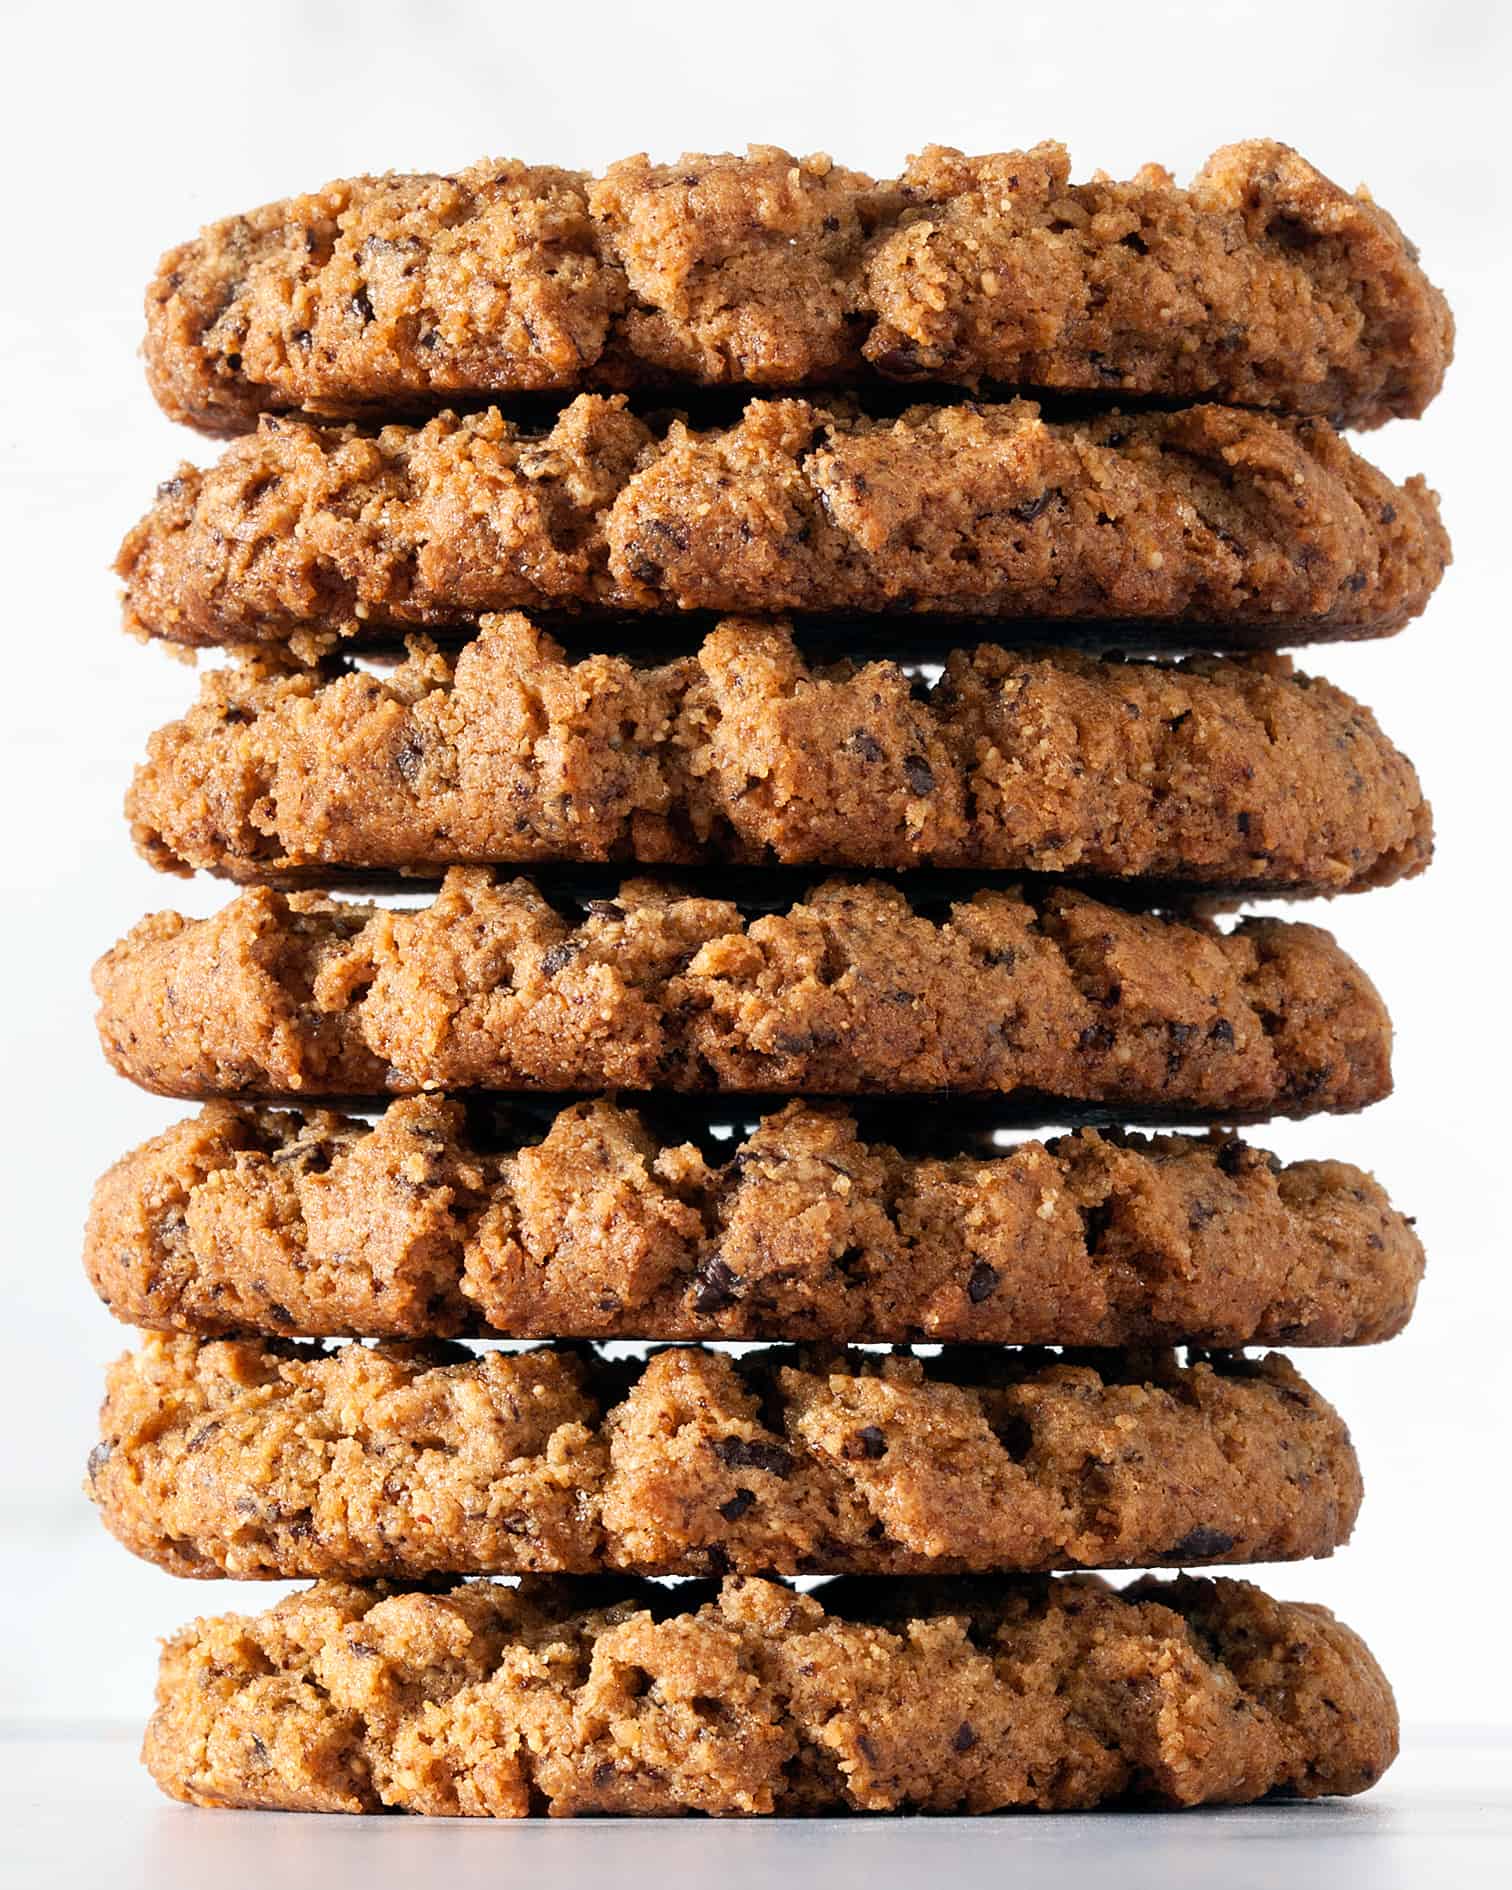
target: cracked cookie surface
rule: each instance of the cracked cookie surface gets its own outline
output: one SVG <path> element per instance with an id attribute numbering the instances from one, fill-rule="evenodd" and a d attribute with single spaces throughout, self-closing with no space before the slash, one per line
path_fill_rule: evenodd
<path id="1" fill-rule="evenodd" d="M 441 1573 L 934 1573 L 1282 1560 L 1329 1554 L 1349 1537 L 1361 1496 L 1359 1468 L 1343 1421 L 1279 1354 L 1178 1364 L 1172 1353 L 1041 1353 L 953 1347 L 935 1359 L 805 1348 L 740 1355 L 677 1347 L 641 1360 L 605 1360 L 577 1349 L 471 1353 L 436 1343 L 322 1348 L 290 1341 L 151 1336 L 112 1366 L 88 1483 L 108 1527 L 132 1551 L 184 1576 L 418 1578 Z"/>
<path id="2" fill-rule="evenodd" d="M 871 379 L 1042 387 L 1097 395 L 1203 399 L 1322 415 L 1356 426 L 1419 413 L 1438 390 L 1454 341 L 1448 309 L 1397 226 L 1365 193 L 1347 194 L 1284 144 L 1256 139 L 1217 150 L 1186 190 L 1154 164 L 1125 181 L 1074 182 L 1060 145 L 973 157 L 934 145 L 885 182 L 771 146 L 654 166 L 643 155 L 615 164 L 597 181 L 577 171 L 500 160 L 455 174 L 359 177 L 218 222 L 164 256 L 147 294 L 149 382 L 169 415 L 216 434 L 246 430 L 265 409 L 357 415 L 501 395 L 622 387 L 833 384 Z"/>
<path id="3" fill-rule="evenodd" d="M 751 401 L 738 423 L 700 432 L 677 419 L 654 428 L 615 397 L 581 395 L 542 433 L 487 411 L 370 431 L 269 417 L 205 471 L 182 465 L 119 551 L 129 629 L 192 645 L 291 641 L 306 655 L 345 637 L 384 640 L 405 629 L 458 627 L 501 609 L 873 613 L 1125 626 L 1135 641 L 1163 634 L 1225 648 L 1390 634 L 1423 609 L 1451 555 L 1434 496 L 1419 477 L 1397 486 L 1322 422 L 1289 422 L 1218 406 L 1050 422 L 1030 403 L 912 407 L 896 420 L 795 399 Z"/>
<path id="4" fill-rule="evenodd" d="M 208 920 L 164 912 L 146 918 L 95 966 L 101 1045 L 120 1072 L 162 1094 L 185 1096 L 372 1096 L 451 1088 L 496 1090 L 671 1089 L 685 1092 L 871 1094 L 953 1091 L 1036 1102 L 1045 1098 L 1220 1119 L 1358 1109 L 1390 1092 L 1390 1023 L 1378 993 L 1327 932 L 1295 922 L 1247 918 L 1226 932 L 1209 922 L 1128 912 L 1072 892 L 983 891 L 929 917 L 884 883 L 828 881 L 785 910 L 752 916 L 730 901 L 686 894 L 660 881 L 630 880 L 575 921 L 555 910 L 529 880 L 502 881 L 483 868 L 454 868 L 431 904 L 406 912 L 254 887 Z"/>
<path id="5" fill-rule="evenodd" d="M 1409 1318 L 1424 1262 L 1418 1237 L 1368 1174 L 1336 1161 L 1290 1163 L 1229 1138 L 1111 1136 L 1094 1131 L 950 1155 L 909 1155 L 860 1135 L 846 1110 L 793 1103 L 717 1154 L 652 1134 L 638 1113 L 603 1099 L 564 1108 L 541 1137 L 495 1153 L 477 1141 L 458 1103 L 430 1096 L 394 1102 L 377 1123 L 216 1103 L 122 1158 L 97 1187 L 86 1238 L 86 1269 L 115 1316 L 142 1329 L 405 1338 L 472 1336 L 1109 1345 L 1158 1343 L 1327 1345 L 1385 1340 Z"/>
<path id="6" fill-rule="evenodd" d="M 1396 1702 L 1368 1648 L 1324 1608 L 1278 1601 L 1235 1579 L 1142 1580 L 1119 1591 L 1089 1576 L 1050 1581 L 834 1581 L 802 1595 L 772 1580 L 730 1577 L 716 1590 L 528 1578 L 517 1587 L 472 1582 L 433 1592 L 323 1582 L 256 1616 L 224 1615 L 193 1622 L 165 1645 L 143 1758 L 165 1793 L 197 1805 L 335 1812 L 395 1809 L 423 1815 L 734 1814 L 1087 1808 L 1116 1801 L 1165 1806 L 1248 1802 L 1274 1790 L 1305 1799 L 1367 1790 L 1397 1754 Z"/>
<path id="7" fill-rule="evenodd" d="M 570 663 L 552 637 L 518 614 L 485 618 L 478 636 L 453 660 L 420 638 L 400 668 L 377 674 L 334 662 L 318 672 L 257 659 L 204 672 L 198 704 L 154 735 L 126 802 L 137 846 L 158 867 L 284 885 L 318 882 L 334 868 L 433 873 L 455 863 L 767 861 L 883 869 L 927 866 L 1154 879 L 1231 890 L 1303 894 L 1373 887 L 1421 870 L 1431 853 L 1431 815 L 1413 768 L 1359 703 L 1277 658 L 1123 662 L 983 645 L 952 654 L 934 691 L 913 683 L 896 662 L 807 664 L 785 624 L 731 619 L 707 636 L 697 654 L 649 667 L 605 654 Z"/>

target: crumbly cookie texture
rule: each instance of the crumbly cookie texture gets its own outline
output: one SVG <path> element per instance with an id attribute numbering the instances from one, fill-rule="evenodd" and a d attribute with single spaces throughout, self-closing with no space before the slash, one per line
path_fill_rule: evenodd
<path id="1" fill-rule="evenodd" d="M 874 377 L 1192 398 L 1326 415 L 1356 426 L 1419 413 L 1438 390 L 1454 343 L 1449 311 L 1396 224 L 1363 192 L 1350 196 L 1284 144 L 1258 139 L 1219 149 L 1185 190 L 1153 164 L 1127 180 L 1074 183 L 1061 145 L 974 157 L 934 145 L 887 182 L 768 146 L 654 166 L 642 155 L 613 165 L 600 180 L 559 168 L 486 160 L 455 175 L 362 176 L 216 223 L 163 257 L 146 297 L 149 383 L 168 414 L 212 433 L 241 432 L 263 411 L 296 408 L 349 416 L 471 397 L 602 387 L 826 384 Z"/>
<path id="2" fill-rule="evenodd" d="M 1108 1345 L 1159 1343 L 1327 1345 L 1388 1339 L 1410 1316 L 1424 1264 L 1420 1241 L 1371 1176 L 1337 1161 L 1287 1164 L 1229 1137 L 1114 1137 L 1094 1131 L 951 1156 L 912 1156 L 862 1138 L 844 1109 L 790 1103 L 716 1163 L 690 1143 L 659 1142 L 635 1112 L 602 1099 L 565 1108 L 541 1138 L 499 1153 L 480 1150 L 456 1101 L 427 1097 L 395 1101 L 377 1123 L 214 1103 L 119 1161 L 97 1186 L 84 1245 L 90 1280 L 118 1318 L 141 1329 L 406 1338 L 474 1336 Z"/>
<path id="3" fill-rule="evenodd" d="M 798 400 L 752 401 L 738 423 L 702 432 L 675 420 L 655 431 L 616 397 L 581 395 L 543 433 L 531 433 L 493 409 L 372 431 L 268 417 L 205 472 L 184 464 L 121 546 L 128 627 L 190 645 L 293 640 L 306 654 L 343 635 L 391 639 L 397 630 L 461 625 L 509 608 L 895 613 L 1132 625 L 1139 636 L 1200 626 L 1201 643 L 1256 646 L 1388 634 L 1422 610 L 1450 556 L 1435 497 L 1418 477 L 1396 486 L 1322 423 L 1290 422 L 1216 406 L 1048 423 L 1033 404 L 918 406 L 893 419 Z"/>
<path id="4" fill-rule="evenodd" d="M 472 1353 L 438 1343 L 323 1348 L 289 1341 L 154 1336 L 112 1366 L 88 1483 L 108 1527 L 132 1551 L 182 1576 L 416 1578 L 445 1573 L 929 1573 L 1279 1560 L 1327 1554 L 1349 1538 L 1361 1495 L 1358 1465 L 1342 1420 L 1278 1353 L 1257 1361 L 1226 1354 L 1180 1366 L 1172 1353 L 1046 1353 L 954 1348 L 934 1359 L 813 1348 L 732 1355 L 685 1347 L 612 1363 L 576 1349 Z"/>
<path id="5" fill-rule="evenodd" d="M 260 659 L 205 671 L 196 707 L 154 735 L 126 802 L 137 846 L 157 867 L 287 885 L 317 881 L 334 867 L 431 873 L 452 864 L 537 861 L 762 862 L 901 868 L 920 865 L 1162 879 L 1242 891 L 1330 892 L 1380 885 L 1422 869 L 1432 852 L 1431 816 L 1415 772 L 1359 703 L 1277 659 L 1123 662 L 982 646 L 950 656 L 940 685 L 926 694 L 894 662 L 808 666 L 784 624 L 725 621 L 694 655 L 648 668 L 608 654 L 569 664 L 559 645 L 519 614 L 485 618 L 479 636 L 453 661 L 419 638 L 399 669 L 374 674 L 334 663 L 321 672 Z"/>
<path id="6" fill-rule="evenodd" d="M 1327 932 L 1303 924 L 1251 917 L 1225 932 L 1210 922 L 1127 912 L 1073 892 L 982 891 L 935 918 L 916 911 L 894 886 L 829 881 L 786 910 L 753 917 L 729 901 L 690 895 L 659 881 L 628 881 L 574 923 L 525 880 L 502 882 L 484 868 L 454 868 L 431 904 L 403 912 L 254 887 L 208 920 L 164 912 L 146 918 L 95 966 L 102 1047 L 120 1072 L 158 1093 L 189 1097 L 402 1095 L 441 1088 L 851 1093 L 960 1091 L 1037 1102 L 1046 1098 L 1223 1119 L 1357 1109 L 1389 1093 L 1391 1026 L 1378 993 Z"/>
<path id="7" fill-rule="evenodd" d="M 1143 1579 L 1119 1591 L 1090 1576 L 1050 1580 L 834 1581 L 802 1595 L 774 1581 L 739 1577 L 677 1589 L 529 1577 L 517 1587 L 467 1582 L 441 1592 L 321 1582 L 260 1614 L 201 1618 L 166 1644 L 143 1759 L 165 1793 L 196 1805 L 335 1812 L 397 1809 L 424 1815 L 718 1814 L 1085 1809 L 1114 1801 L 1169 1807 L 1252 1801 L 1273 1791 L 1304 1799 L 1367 1790 L 1396 1757 L 1399 1722 L 1390 1688 L 1366 1646 L 1324 1608 L 1275 1600 L 1232 1578 Z"/>

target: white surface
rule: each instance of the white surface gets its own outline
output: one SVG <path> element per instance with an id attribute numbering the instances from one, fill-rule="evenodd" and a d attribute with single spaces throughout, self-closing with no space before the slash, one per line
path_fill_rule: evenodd
<path id="1" fill-rule="evenodd" d="M 622 1890 L 675 1890 L 718 1883 L 722 1890 L 761 1890 L 785 1880 L 835 1890 L 913 1885 L 942 1872 L 953 1890 L 1057 1890 L 1070 1884 L 1078 1890 L 1268 1890 L 1359 1885 L 1364 1890 L 1465 1890 L 1505 1882 L 1512 1865 L 1512 1746 L 1427 1737 L 1408 1752 L 1375 1791 L 1361 1799 L 1164 1814 L 1015 1815 L 982 1819 L 532 1821 L 520 1823 L 260 1814 L 194 1810 L 165 1802 L 134 1762 L 134 1739 L 78 1732 L 0 1743 L 0 1806 L 8 1880 L 29 1890 L 188 1890 L 317 1884 L 324 1890 L 378 1890 L 426 1883 L 458 1890 L 524 1880 L 535 1890 L 573 1890 L 595 1880 Z"/>
<path id="2" fill-rule="evenodd" d="M 6 9 L 4 403 L 0 450 L 8 666 L 1 805 L 16 827 L 8 853 L 3 1032 L 6 1286 L 0 1425 L 7 1633 L 0 1637 L 0 1710 L 32 1718 L 143 1717 L 157 1636 L 193 1613 L 264 1602 L 269 1592 L 176 1585 L 107 1542 L 76 1490 L 106 1360 L 124 1338 L 93 1302 L 77 1268 L 78 1227 L 95 1173 L 179 1113 L 108 1075 L 94 1043 L 86 972 L 93 957 L 146 909 L 168 904 L 203 913 L 226 896 L 216 885 L 164 882 L 133 857 L 118 813 L 120 796 L 149 729 L 182 709 L 191 674 L 119 635 L 109 560 L 119 537 L 178 458 L 214 453 L 155 414 L 136 363 L 140 292 L 158 252 L 206 219 L 357 168 L 458 165 L 486 151 L 592 166 L 644 146 L 663 156 L 769 138 L 883 170 L 930 138 L 985 150 L 1057 135 L 1071 144 L 1078 174 L 1160 158 L 1185 177 L 1217 143 L 1258 132 L 1287 137 L 1348 184 L 1365 178 L 1413 236 L 1457 308 L 1462 343 L 1448 391 L 1426 420 L 1371 436 L 1365 449 L 1398 476 L 1423 467 L 1441 489 L 1459 560 L 1426 619 L 1382 645 L 1316 650 L 1306 659 L 1367 699 L 1421 766 L 1440 813 L 1441 859 L 1426 881 L 1333 906 L 1323 917 L 1375 974 L 1399 1021 L 1398 1095 L 1363 1118 L 1278 1126 L 1263 1137 L 1283 1153 L 1362 1160 L 1420 1217 L 1432 1264 L 1419 1320 L 1392 1347 L 1302 1360 L 1355 1425 L 1370 1491 L 1354 1547 L 1331 1563 L 1271 1573 L 1279 1592 L 1326 1600 L 1368 1635 L 1395 1679 L 1409 1721 L 1504 1723 L 1507 1654 L 1475 1609 L 1484 1587 L 1425 1617 L 1419 1599 L 1449 1563 L 1506 1567 L 1504 1341 L 1511 1311 L 1505 1144 L 1509 996 L 1502 935 L 1485 930 L 1505 881 L 1509 680 L 1503 406 L 1509 382 L 1506 144 L 1511 9 L 1483 4 L 1111 3 L 816 6 L 798 1 L 523 8 L 475 4 L 66 7 L 51 1 Z M 539 1840 L 530 1860 L 606 1855 L 602 1835 L 572 1840 Z M 1160 1828 L 1175 1833 L 1291 1830 L 1270 1816 Z M 199 1828 L 164 1816 L 131 1828 L 154 1846 Z M 1012 1829 L 1015 1857 L 1064 1841 Z M 1300 1828 L 1353 1833 L 1354 1811 Z M 236 1828 L 211 1821 L 201 1862 Z M 292 1825 L 275 1825 L 264 1840 L 280 1858 Z M 476 1859 L 476 1837 L 434 1839 Z"/>

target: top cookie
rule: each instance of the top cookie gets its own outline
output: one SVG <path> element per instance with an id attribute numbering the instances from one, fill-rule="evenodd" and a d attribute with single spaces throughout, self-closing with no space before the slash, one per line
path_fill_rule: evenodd
<path id="1" fill-rule="evenodd" d="M 974 157 L 934 145 L 886 182 L 767 146 L 658 167 L 639 155 L 611 166 L 603 177 L 509 161 L 482 162 L 456 175 L 358 177 L 221 222 L 164 256 L 147 294 L 149 380 L 169 415 L 214 434 L 245 432 L 261 412 L 298 410 L 352 417 L 498 395 L 662 386 L 800 387 L 888 379 L 1221 401 L 1368 425 L 1420 413 L 1438 390 L 1453 347 L 1452 318 L 1397 225 L 1364 194 L 1347 194 L 1284 144 L 1255 139 L 1218 150 L 1184 191 L 1161 166 L 1073 185 L 1063 146 Z"/>

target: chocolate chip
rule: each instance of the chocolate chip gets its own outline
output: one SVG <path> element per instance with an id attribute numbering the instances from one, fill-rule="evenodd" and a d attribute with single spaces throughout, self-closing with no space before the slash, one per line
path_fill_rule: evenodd
<path id="1" fill-rule="evenodd" d="M 203 1448 L 222 1427 L 219 1421 L 212 1420 L 190 1436 L 185 1446 L 185 1454 L 192 1454 Z"/>
<path id="2" fill-rule="evenodd" d="M 1016 964 L 1016 951 L 1012 946 L 988 951 L 983 956 L 983 964 L 989 967 L 1002 968 L 1011 972 Z"/>
<path id="3" fill-rule="evenodd" d="M 730 1468 L 747 1467 L 783 1478 L 790 1475 L 794 1467 L 792 1454 L 780 1446 L 759 1440 L 747 1440 L 732 1435 L 714 1442 L 711 1447 L 721 1463 Z"/>
<path id="4" fill-rule="evenodd" d="M 378 1649 L 365 1641 L 353 1640 L 348 1643 L 349 1650 L 355 1657 L 364 1658 L 376 1658 Z"/>
<path id="5" fill-rule="evenodd" d="M 250 1744 L 254 1755 L 259 1762 L 265 1764 L 269 1763 L 269 1754 L 267 1746 L 259 1735 L 253 1732 L 250 1736 Z"/>
<path id="6" fill-rule="evenodd" d="M 1251 831 L 1251 815 L 1247 812 L 1240 812 L 1236 817 L 1236 827 L 1239 834 L 1247 836 Z"/>
<path id="7" fill-rule="evenodd" d="M 1307 1067 L 1287 1086 L 1290 1097 L 1300 1101 L 1308 1101 L 1322 1091 L 1332 1075 L 1332 1065 Z"/>
<path id="8" fill-rule="evenodd" d="M 974 1264 L 967 1282 L 968 1297 L 973 1304 L 983 1303 L 995 1293 L 1000 1281 L 1000 1276 L 997 1270 L 983 1260 Z"/>
<path id="9" fill-rule="evenodd" d="M 713 1255 L 699 1267 L 693 1301 L 694 1310 L 701 1313 L 714 1313 L 724 1310 L 738 1299 L 742 1279 L 717 1255 Z"/>
<path id="10" fill-rule="evenodd" d="M 857 1736 L 857 1746 L 862 1755 L 870 1762 L 875 1763 L 877 1758 L 877 1751 L 872 1741 L 864 1732 Z"/>
<path id="11" fill-rule="evenodd" d="M 602 1790 L 614 1781 L 616 1774 L 616 1769 L 613 1763 L 607 1761 L 599 1764 L 595 1769 L 593 1776 L 593 1783 L 595 1787 Z"/>
<path id="12" fill-rule="evenodd" d="M 1199 1231 L 1210 1223 L 1216 1216 L 1217 1210 L 1211 1203 L 1197 1200 L 1190 1205 L 1188 1217 L 1189 1231 Z"/>
<path id="13" fill-rule="evenodd" d="M 686 551 L 689 546 L 689 536 L 687 527 L 679 522 L 652 517 L 648 523 L 648 529 L 655 531 L 659 536 L 665 539 L 678 551 Z"/>
<path id="14" fill-rule="evenodd" d="M 586 902 L 584 909 L 588 916 L 615 921 L 622 920 L 625 916 L 625 909 L 616 901 L 600 899 L 591 899 Z"/>
<path id="15" fill-rule="evenodd" d="M 1231 1177 L 1237 1177 L 1246 1171 L 1249 1164 L 1247 1158 L 1250 1153 L 1247 1145 L 1232 1138 L 1224 1143 L 1217 1154 L 1217 1165 L 1221 1172 Z"/>
<path id="16" fill-rule="evenodd" d="M 374 310 L 366 288 L 362 287 L 351 297 L 350 306 L 353 313 L 366 325 L 374 319 Z"/>
<path id="17" fill-rule="evenodd" d="M 425 751 L 422 743 L 413 736 L 409 736 L 395 754 L 394 765 L 397 772 L 407 783 L 413 784 L 418 777 L 423 765 Z"/>
<path id="18" fill-rule="evenodd" d="M 332 1152 L 328 1147 L 304 1142 L 294 1142 L 275 1150 L 269 1159 L 274 1167 L 283 1167 L 297 1164 L 303 1173 L 318 1174 L 326 1172 L 332 1164 Z"/>
<path id="19" fill-rule="evenodd" d="M 719 1514 L 728 1522 L 736 1522 L 756 1501 L 755 1493 L 750 1489 L 742 1487 L 737 1489 L 733 1497 L 719 1507 Z"/>
<path id="20" fill-rule="evenodd" d="M 92 1481 L 109 1461 L 112 1455 L 113 1445 L 108 1441 L 102 1441 L 94 1446 L 89 1453 L 87 1464 L 88 1475 Z"/>
<path id="21" fill-rule="evenodd" d="M 845 1447 L 845 1455 L 852 1460 L 876 1460 L 882 1457 L 887 1449 L 886 1437 L 878 1426 L 868 1425 L 853 1433 Z"/>
<path id="22" fill-rule="evenodd" d="M 978 1736 L 969 1721 L 963 1721 L 957 1730 L 952 1741 L 953 1750 L 959 1753 L 967 1752 L 978 1743 Z"/>
<path id="23" fill-rule="evenodd" d="M 868 763 L 875 763 L 883 759 L 884 750 L 872 735 L 864 729 L 856 729 L 845 743 L 846 748 Z"/>
<path id="24" fill-rule="evenodd" d="M 1167 1551 L 1168 1558 L 1175 1560 L 1209 1558 L 1225 1554 L 1235 1546 L 1235 1537 L 1215 1528 L 1199 1525 L 1190 1531 Z"/>
<path id="25" fill-rule="evenodd" d="M 1382 507 L 1379 515 L 1381 524 L 1389 526 L 1396 521 L 1397 513 L 1395 506 L 1388 502 Z"/>
<path id="26" fill-rule="evenodd" d="M 1062 496 L 1058 489 L 1049 489 L 1035 498 L 1012 507 L 1008 508 L 1010 516 L 1023 523 L 1033 523 L 1045 513 L 1056 499 Z"/>
<path id="27" fill-rule="evenodd" d="M 1232 1024 L 1228 1020 L 1220 1018 L 1211 1024 L 1207 1033 L 1208 1039 L 1215 1044 L 1231 1047 L 1235 1041 L 1235 1035 Z"/>
<path id="28" fill-rule="evenodd" d="M 903 760 L 903 771 L 911 793 L 917 797 L 924 797 L 933 793 L 936 785 L 936 779 L 926 760 L 922 756 L 910 755 Z"/>
<path id="29" fill-rule="evenodd" d="M 156 489 L 156 497 L 160 500 L 174 499 L 182 495 L 185 489 L 185 481 L 180 477 L 176 476 L 159 484 Z"/>
<path id="30" fill-rule="evenodd" d="M 834 1033 L 822 1030 L 801 1031 L 786 1031 L 774 1033 L 773 1047 L 780 1055 L 803 1055 L 815 1049 L 829 1047 L 839 1040 Z"/>
<path id="31" fill-rule="evenodd" d="M 1082 1029 L 1078 1037 L 1078 1047 L 1085 1051 L 1098 1054 L 1105 1054 L 1112 1049 L 1116 1041 L 1116 1032 L 1108 1023 L 1100 1022 Z"/>
<path id="32" fill-rule="evenodd" d="M 543 955 L 541 962 L 543 973 L 549 977 L 553 977 L 566 968 L 576 956 L 580 948 L 571 942 L 561 941 L 550 946 Z"/>
<path id="33" fill-rule="evenodd" d="M 906 342 L 886 350 L 877 357 L 874 364 L 880 373 L 902 377 L 914 375 L 918 372 L 916 348 Z"/>

